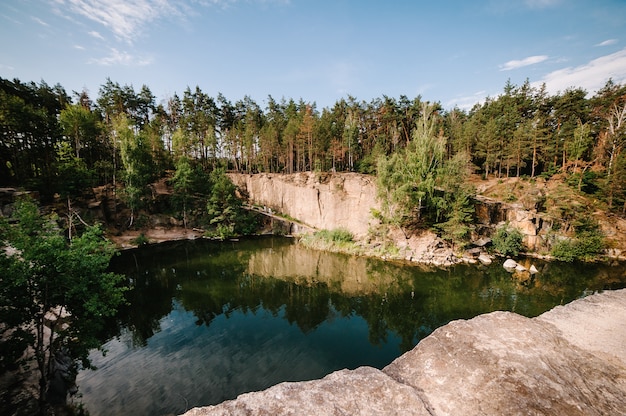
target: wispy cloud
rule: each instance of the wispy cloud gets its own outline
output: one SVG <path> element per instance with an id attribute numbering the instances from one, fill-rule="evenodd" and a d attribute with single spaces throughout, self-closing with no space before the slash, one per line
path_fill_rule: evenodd
<path id="1" fill-rule="evenodd" d="M 47 27 L 51 26 L 48 23 L 37 17 L 33 16 L 31 16 L 32 20 L 33 20 L 39 24 L 43 26 Z"/>
<path id="2" fill-rule="evenodd" d="M 592 93 L 602 88 L 608 79 L 611 78 L 617 83 L 621 83 L 626 82 L 626 47 L 618 52 L 600 57 L 589 62 L 589 63 L 575 67 L 569 67 L 554 71 L 544 76 L 542 80 L 533 83 L 534 87 L 545 83 L 549 92 L 554 93 L 565 90 L 571 87 L 580 87 Z"/>
<path id="3" fill-rule="evenodd" d="M 95 31 L 89 31 L 88 34 L 93 37 L 97 39 L 104 40 L 104 38 L 99 32 Z"/>
<path id="4" fill-rule="evenodd" d="M 186 7 L 182 1 L 178 0 L 56 0 L 59 5 L 66 7 L 72 12 L 93 21 L 101 24 L 111 31 L 116 37 L 129 43 L 133 42 L 143 31 L 148 24 L 163 17 L 179 16 L 183 14 L 182 10 Z"/>
<path id="5" fill-rule="evenodd" d="M 612 45 L 617 43 L 618 41 L 618 39 L 608 39 L 593 46 L 597 46 L 599 47 Z"/>
<path id="6" fill-rule="evenodd" d="M 470 95 L 464 96 L 459 96 L 455 97 L 446 103 L 445 104 L 446 107 L 449 108 L 457 107 L 462 110 L 469 110 L 476 104 L 484 101 L 487 96 L 487 92 L 485 90 L 481 90 L 474 93 Z"/>
<path id="7" fill-rule="evenodd" d="M 142 35 L 147 26 L 158 20 L 175 18 L 184 19 L 197 13 L 196 8 L 201 7 L 214 7 L 227 8 L 232 5 L 246 1 L 263 4 L 267 3 L 284 4 L 289 4 L 291 0 L 53 0 L 57 6 L 56 10 L 68 18 L 67 10 L 76 15 L 82 16 L 107 28 L 119 39 L 132 44 L 136 38 Z"/>
<path id="8" fill-rule="evenodd" d="M 111 48 L 109 55 L 105 57 L 99 58 L 93 58 L 87 63 L 105 66 L 121 65 L 124 66 L 144 66 L 148 65 L 152 63 L 152 59 L 148 58 L 135 56 L 125 51 L 120 51 L 115 48 Z"/>
<path id="9" fill-rule="evenodd" d="M 500 71 L 505 71 L 512 70 L 531 65 L 537 64 L 544 61 L 548 59 L 548 56 L 544 55 L 535 55 L 537 56 L 532 56 L 519 60 L 511 60 L 500 66 Z"/>
<path id="10" fill-rule="evenodd" d="M 81 50 L 85 50 L 85 47 L 84 47 L 80 45 L 77 44 L 73 46 L 74 49 Z"/>

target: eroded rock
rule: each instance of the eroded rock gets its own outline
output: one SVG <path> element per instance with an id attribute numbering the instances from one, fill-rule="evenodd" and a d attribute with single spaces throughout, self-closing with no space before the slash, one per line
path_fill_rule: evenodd
<path id="1" fill-rule="evenodd" d="M 417 392 L 409 386 L 401 384 L 379 370 L 369 367 L 361 367 L 353 371 L 343 370 L 335 372 L 319 380 L 281 383 L 264 391 L 244 394 L 236 400 L 225 402 L 217 406 L 193 409 L 184 416 L 223 415 L 253 415 L 260 416 L 291 415 L 422 415 L 429 415 Z"/>

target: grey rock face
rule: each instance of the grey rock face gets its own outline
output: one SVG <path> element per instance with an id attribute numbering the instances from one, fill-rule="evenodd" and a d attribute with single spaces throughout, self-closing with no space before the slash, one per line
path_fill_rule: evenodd
<path id="1" fill-rule="evenodd" d="M 436 330 L 413 349 L 382 370 L 365 367 L 335 372 L 320 380 L 295 383 L 283 383 L 261 392 L 249 393 L 219 405 L 193 409 L 186 416 L 215 415 L 481 415 L 626 415 L 626 289 L 591 296 L 554 309 L 532 320 L 510 312 L 495 312 L 467 320 L 454 321 Z"/>

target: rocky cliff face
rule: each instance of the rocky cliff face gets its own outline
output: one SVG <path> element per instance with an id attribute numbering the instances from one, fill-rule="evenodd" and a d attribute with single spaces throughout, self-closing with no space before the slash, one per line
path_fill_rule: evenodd
<path id="1" fill-rule="evenodd" d="M 626 289 L 597 294 L 554 309 L 532 319 L 508 312 L 495 312 L 467 320 L 454 321 L 436 330 L 413 349 L 381 370 L 368 367 L 337 371 L 320 380 L 280 384 L 261 392 L 248 393 L 216 406 L 192 409 L 185 416 L 226 415 L 291 415 L 300 414 L 323 415 L 554 415 L 625 415 L 626 397 Z"/>
<path id="2" fill-rule="evenodd" d="M 230 178 L 246 195 L 250 202 L 295 218 L 314 228 L 323 229 L 346 228 L 358 238 L 367 236 L 370 229 L 380 223 L 372 215 L 372 210 L 380 210 L 380 205 L 376 197 L 377 192 L 375 179 L 370 176 L 353 173 L 336 174 L 304 172 L 290 175 L 276 174 L 229 174 Z M 524 246 L 530 251 L 545 252 L 549 249 L 549 237 L 553 230 L 554 220 L 543 212 L 534 200 L 510 203 L 477 194 L 475 198 L 475 218 L 476 232 L 474 236 L 477 241 L 484 237 L 489 237 L 500 223 L 508 223 L 522 232 Z M 404 259 L 438 265 L 446 265 L 461 261 L 433 232 L 424 231 L 418 235 L 406 235 L 398 230 L 392 230 L 387 238 L 395 242 Z M 608 255 L 618 258 L 626 251 L 626 220 L 614 217 L 598 216 L 598 221 L 603 232 L 607 236 L 610 247 Z"/>
<path id="3" fill-rule="evenodd" d="M 376 198 L 376 186 L 372 177 L 351 173 L 336 175 L 321 173 L 304 172 L 290 175 L 266 174 L 247 175 L 243 174 L 228 174 L 234 184 L 245 191 L 251 203 L 260 205 L 297 219 L 310 226 L 319 229 L 347 228 L 357 237 L 367 235 L 370 226 L 378 222 L 371 216 L 371 210 L 380 208 Z"/>

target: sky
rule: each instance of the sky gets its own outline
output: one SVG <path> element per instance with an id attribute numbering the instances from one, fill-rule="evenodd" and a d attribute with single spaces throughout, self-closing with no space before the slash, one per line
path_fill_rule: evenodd
<path id="1" fill-rule="evenodd" d="M 213 98 L 220 93 L 233 102 L 248 96 L 264 108 L 268 97 L 316 103 L 318 111 L 350 96 L 367 103 L 377 98 L 406 96 L 441 103 L 445 109 L 470 109 L 474 104 L 500 94 L 508 80 L 517 86 L 528 80 L 537 87 L 544 83 L 552 96 L 574 86 L 585 89 L 591 96 L 611 78 L 617 83 L 626 83 L 626 0 L 282 0 L 3 0 L 0 5 L 0 78 L 64 86 L 69 94 L 86 90 L 94 101 L 107 78 L 122 85 L 131 85 L 138 91 L 147 84 L 159 103 L 196 86 Z"/>

